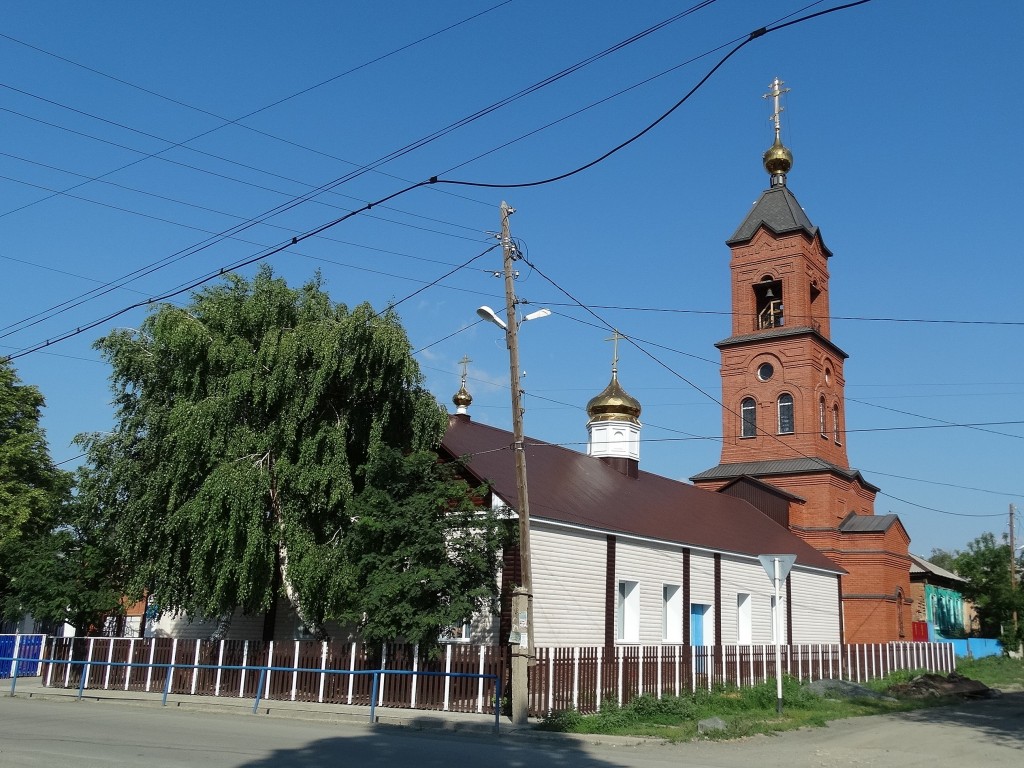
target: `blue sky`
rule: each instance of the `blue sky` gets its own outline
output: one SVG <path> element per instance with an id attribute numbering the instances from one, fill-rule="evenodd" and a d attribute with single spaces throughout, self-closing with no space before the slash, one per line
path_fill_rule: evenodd
<path id="1" fill-rule="evenodd" d="M 848 449 L 851 463 L 882 489 L 875 512 L 900 514 L 917 553 L 962 546 L 984 531 L 1006 532 L 1008 504 L 1024 504 L 1020 467 L 1024 442 L 1020 208 L 1024 5 L 878 0 L 761 36 L 736 53 L 678 110 L 638 141 L 589 170 L 557 183 L 513 190 L 440 186 L 412 191 L 267 259 L 277 273 L 298 285 L 319 268 L 335 301 L 383 306 L 423 288 L 493 244 L 502 198 L 518 209 L 511 227 L 536 271 L 522 264 L 517 294 L 555 314 L 521 329 L 527 434 L 585 449 L 585 403 L 608 381 L 611 353 L 605 322 L 647 345 L 620 347 L 620 381 L 644 404 L 641 467 L 682 480 L 719 462 L 721 418 L 717 341 L 729 335 L 728 239 L 768 181 L 759 158 L 772 139 L 764 93 L 775 75 L 787 82 L 783 138 L 796 157 L 788 183 L 831 250 L 832 340 L 846 351 Z M 760 27 L 835 6 L 802 2 L 616 3 L 477 0 L 427 3 L 83 3 L 38 1 L 6 3 L 0 30 L 0 353 L 17 353 L 275 245 L 428 177 L 511 184 L 552 177 L 589 162 L 647 126 L 690 90 L 732 46 Z M 399 305 L 431 390 L 446 404 L 458 387 L 459 359 L 468 354 L 474 419 L 509 426 L 507 351 L 496 327 L 475 322 L 479 304 L 503 305 L 497 249 Z M 107 369 L 90 344 L 111 327 L 135 327 L 145 315 L 140 308 L 14 362 L 23 381 L 37 385 L 47 398 L 45 423 L 55 461 L 74 458 L 74 434 L 111 428 Z M 229 238 L 213 237 L 388 155 L 692 7 L 695 11 L 533 93 Z M 46 311 L 134 270 L 184 252 L 209 238 L 209 246 L 56 315 Z"/>

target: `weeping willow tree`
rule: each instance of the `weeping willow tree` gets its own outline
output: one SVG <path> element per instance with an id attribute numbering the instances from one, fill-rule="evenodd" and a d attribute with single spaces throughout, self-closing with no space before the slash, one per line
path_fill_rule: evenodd
<path id="1" fill-rule="evenodd" d="M 206 617 L 227 617 L 237 609 L 250 616 L 272 610 L 278 596 L 285 596 L 306 628 L 323 640 L 326 620 L 371 623 L 366 586 L 420 567 L 447 575 L 430 582 L 428 601 L 420 590 L 416 621 L 389 627 L 412 640 L 428 639 L 439 628 L 464 619 L 468 612 L 494 602 L 498 524 L 489 513 L 437 514 L 439 508 L 463 509 L 472 492 L 431 459 L 448 421 L 445 412 L 426 389 L 403 328 L 393 313 L 378 314 L 366 303 L 351 309 L 331 301 L 317 278 L 295 291 L 264 267 L 252 281 L 234 275 L 193 295 L 187 308 L 160 305 L 137 330 L 116 330 L 96 343 L 111 365 L 117 426 L 111 434 L 85 436 L 96 510 L 113 521 L 117 548 L 132 568 L 129 587 L 132 597 L 154 594 L 161 610 Z M 372 502 L 387 497 L 394 504 L 433 505 L 414 525 L 433 527 L 430 532 L 407 526 L 392 541 L 364 533 L 388 522 L 390 506 Z M 419 556 L 434 563 L 396 562 L 368 548 L 383 546 L 401 550 L 402 542 L 429 536 L 443 545 Z M 402 602 L 401 589 L 391 599 Z"/>

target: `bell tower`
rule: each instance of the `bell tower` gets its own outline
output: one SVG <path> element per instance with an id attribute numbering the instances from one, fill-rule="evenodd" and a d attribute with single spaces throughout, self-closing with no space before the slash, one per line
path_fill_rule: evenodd
<path id="1" fill-rule="evenodd" d="M 878 642 L 906 639 L 909 581 L 909 538 L 897 515 L 874 516 L 874 500 L 879 489 L 850 467 L 847 455 L 844 364 L 848 355 L 831 340 L 828 261 L 833 255 L 789 188 L 786 179 L 793 165 L 793 153 L 781 142 L 781 96 L 788 91 L 777 77 L 764 97 L 771 100 L 774 141 L 761 158 L 771 181 L 727 243 L 731 251 L 730 268 L 732 319 L 731 336 L 716 343 L 721 355 L 722 401 L 722 447 L 720 464 L 690 478 L 700 487 L 741 496 L 766 512 L 788 504 L 786 514 L 770 513 L 777 520 L 848 571 L 840 586 L 846 642 Z M 769 505 L 765 493 L 776 497 Z"/>
<path id="2" fill-rule="evenodd" d="M 817 227 L 812 224 L 786 183 L 794 156 L 781 140 L 781 81 L 775 80 L 767 97 L 773 99 L 774 142 L 763 155 L 763 164 L 770 177 L 770 187 L 764 192 L 727 243 L 731 250 L 732 335 L 716 345 L 721 350 L 723 395 L 722 463 L 815 456 L 843 468 L 849 467 L 844 442 L 844 389 L 843 364 L 847 356 L 830 338 L 828 250 Z"/>

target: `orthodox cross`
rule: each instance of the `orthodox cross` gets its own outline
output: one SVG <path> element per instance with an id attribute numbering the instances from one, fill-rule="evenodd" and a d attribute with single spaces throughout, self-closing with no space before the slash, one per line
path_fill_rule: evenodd
<path id="1" fill-rule="evenodd" d="M 781 95 L 790 91 L 788 88 L 781 88 L 785 83 L 776 76 L 770 85 L 770 91 L 762 96 L 766 99 L 770 98 L 773 99 L 773 112 L 769 119 L 774 123 L 775 138 L 777 142 L 780 142 L 781 121 L 781 112 L 785 110 L 780 105 L 780 99 Z"/>
<path id="2" fill-rule="evenodd" d="M 462 367 L 461 382 L 464 388 L 467 379 L 468 369 L 468 364 L 473 361 L 467 356 L 469 355 L 464 355 L 462 359 L 459 362 Z"/>
<path id="3" fill-rule="evenodd" d="M 612 373 L 617 374 L 618 348 L 618 341 L 621 339 L 625 339 L 626 337 L 622 335 L 615 329 L 612 336 L 604 341 L 613 341 L 613 352 Z"/>

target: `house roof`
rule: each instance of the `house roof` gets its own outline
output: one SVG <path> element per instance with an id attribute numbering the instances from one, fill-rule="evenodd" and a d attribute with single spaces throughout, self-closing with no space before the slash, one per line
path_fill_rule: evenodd
<path id="1" fill-rule="evenodd" d="M 877 493 L 880 489 L 867 481 L 857 469 L 845 468 L 819 458 L 806 457 L 791 459 L 769 460 L 721 464 L 692 476 L 690 481 L 729 479 L 744 476 L 761 478 L 786 475 L 832 472 L 859 482 L 864 488 Z"/>
<path id="2" fill-rule="evenodd" d="M 531 518 L 576 526 L 613 534 L 630 535 L 719 552 L 755 556 L 766 553 L 795 553 L 799 565 L 835 573 L 845 572 L 831 560 L 741 499 L 700 489 L 687 483 L 641 471 L 632 479 L 598 458 L 529 438 L 525 439 Z M 451 458 L 468 457 L 467 470 L 480 482 L 487 482 L 496 495 L 514 507 L 517 491 L 512 433 L 460 417 L 452 418 L 441 447 Z"/>
<path id="3" fill-rule="evenodd" d="M 775 234 L 780 235 L 803 231 L 811 239 L 820 235 L 817 227 L 813 225 L 791 191 L 784 185 L 770 188 L 763 192 L 732 237 L 727 240 L 726 244 L 731 246 L 749 241 L 762 225 Z M 831 256 L 831 252 L 821 243 L 826 256 Z"/>
<path id="4" fill-rule="evenodd" d="M 910 571 L 911 575 L 918 574 L 925 574 L 937 576 L 946 579 L 962 582 L 967 580 L 923 558 L 910 553 L 911 562 Z"/>

